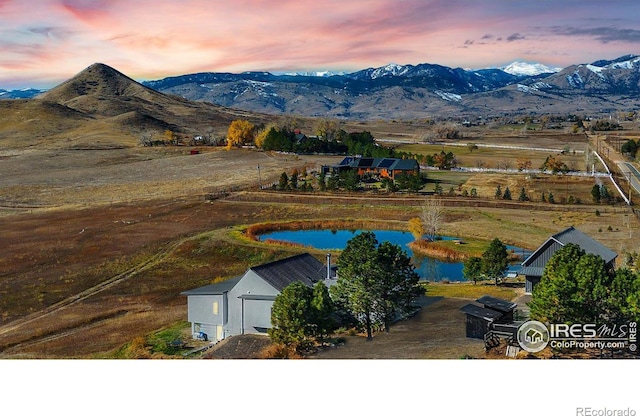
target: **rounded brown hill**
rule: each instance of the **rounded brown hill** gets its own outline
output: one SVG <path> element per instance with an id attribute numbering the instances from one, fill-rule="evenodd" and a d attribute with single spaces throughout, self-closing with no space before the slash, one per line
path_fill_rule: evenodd
<path id="1" fill-rule="evenodd" d="M 11 137 L 11 148 L 25 142 L 33 145 L 34 137 L 43 139 L 42 145 L 57 147 L 67 147 L 101 144 L 132 146 L 138 145 L 142 134 L 161 137 L 166 129 L 185 136 L 203 134 L 209 130 L 223 136 L 232 120 L 243 118 L 257 124 L 266 123 L 274 117 L 227 108 L 212 104 L 190 101 L 183 98 L 158 92 L 144 86 L 108 65 L 97 63 L 88 67 L 70 79 L 32 100 L 27 100 L 17 109 L 10 105 L 0 105 L 0 119 L 12 119 L 15 123 L 0 123 L 0 137 Z M 50 118 L 51 108 L 56 108 L 57 114 L 69 113 L 74 115 L 69 122 L 48 124 L 39 122 Z M 22 127 L 16 131 L 16 123 Z"/>
<path id="2" fill-rule="evenodd" d="M 144 100 L 156 100 L 165 96 L 147 88 L 113 68 L 107 65 L 99 63 L 95 63 L 85 69 L 73 77 L 38 97 L 38 99 L 55 102 L 73 107 L 73 102 L 83 98 L 126 98 L 137 97 Z"/>

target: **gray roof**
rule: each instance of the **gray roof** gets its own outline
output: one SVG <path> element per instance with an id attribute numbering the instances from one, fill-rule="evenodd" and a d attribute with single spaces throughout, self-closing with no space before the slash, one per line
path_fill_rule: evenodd
<path id="1" fill-rule="evenodd" d="M 243 276 L 238 276 L 219 283 L 212 284 L 181 292 L 181 295 L 220 295 L 229 291 L 238 283 Z"/>
<path id="2" fill-rule="evenodd" d="M 524 266 L 529 266 L 538 256 L 541 252 L 547 249 L 550 244 L 554 241 L 563 246 L 570 244 L 576 244 L 588 254 L 593 254 L 601 257 L 607 264 L 611 262 L 617 257 L 616 253 L 577 229 L 572 226 L 552 236 L 544 243 L 521 264 Z M 523 269 L 519 273 L 524 274 L 525 270 Z"/>
<path id="3" fill-rule="evenodd" d="M 316 283 L 326 278 L 327 269 L 326 265 L 307 253 L 298 255 L 273 262 L 249 268 L 264 280 L 280 291 L 293 282 L 299 281 L 310 287 Z"/>
<path id="4" fill-rule="evenodd" d="M 543 267 L 530 266 L 526 266 L 521 268 L 518 272 L 518 274 L 528 276 L 538 276 L 538 277 L 542 276 L 544 269 Z"/>
<path id="5" fill-rule="evenodd" d="M 476 305 L 472 304 L 468 304 L 463 307 L 460 310 L 466 314 L 492 322 L 497 319 L 502 317 L 503 315 L 502 313 L 491 309 L 480 307 Z"/>
<path id="6" fill-rule="evenodd" d="M 514 303 L 497 298 L 486 295 L 476 300 L 476 302 L 484 305 L 485 307 L 502 312 L 509 312 L 515 309 L 518 306 Z"/>
<path id="7" fill-rule="evenodd" d="M 579 246 L 588 254 L 592 254 L 600 256 L 607 264 L 617 257 L 616 253 L 572 226 L 561 232 L 551 237 L 563 245 L 571 244 L 575 244 Z"/>
<path id="8" fill-rule="evenodd" d="M 412 170 L 419 169 L 418 162 L 414 159 L 385 158 L 356 158 L 349 163 L 349 166 L 355 168 L 359 167 L 364 168 L 373 168 L 395 170 Z"/>

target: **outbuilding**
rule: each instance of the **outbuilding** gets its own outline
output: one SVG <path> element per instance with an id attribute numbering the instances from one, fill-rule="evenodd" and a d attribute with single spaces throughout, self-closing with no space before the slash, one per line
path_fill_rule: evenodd
<path id="1" fill-rule="evenodd" d="M 471 338 L 484 339 L 485 336 L 492 328 L 493 323 L 498 321 L 503 317 L 502 313 L 495 310 L 478 306 L 470 303 L 462 307 L 461 311 L 466 314 L 466 337 Z"/>
<path id="2" fill-rule="evenodd" d="M 536 284 L 540 281 L 545 267 L 547 263 L 556 251 L 568 244 L 573 244 L 577 245 L 588 254 L 593 254 L 601 257 L 609 268 L 613 269 L 617 255 L 616 253 L 572 226 L 554 235 L 549 238 L 522 263 L 522 267 L 519 274 L 525 276 L 525 293 L 531 294 Z"/>

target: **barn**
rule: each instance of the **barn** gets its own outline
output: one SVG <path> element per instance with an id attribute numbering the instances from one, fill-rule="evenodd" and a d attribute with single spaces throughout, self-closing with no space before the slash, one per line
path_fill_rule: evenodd
<path id="1" fill-rule="evenodd" d="M 588 254 L 598 255 L 604 260 L 608 267 L 613 268 L 617 254 L 608 248 L 572 226 L 551 236 L 522 263 L 522 267 L 518 274 L 525 276 L 525 293 L 531 294 L 536 284 L 540 281 L 545 267 L 547 263 L 556 251 L 568 244 L 573 244 L 577 245 Z"/>

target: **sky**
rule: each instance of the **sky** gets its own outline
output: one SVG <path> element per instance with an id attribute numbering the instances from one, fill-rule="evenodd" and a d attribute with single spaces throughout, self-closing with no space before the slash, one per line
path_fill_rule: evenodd
<path id="1" fill-rule="evenodd" d="M 503 66 L 518 60 L 560 67 L 640 53 L 640 0 L 322 0 L 0 0 L 0 89 L 50 88 L 97 62 L 109 65 L 137 80 L 149 80 L 197 72 L 238 72 L 249 71 L 294 72 L 331 70 L 350 72 L 391 63 L 404 64 L 428 63 L 474 69 Z"/>

